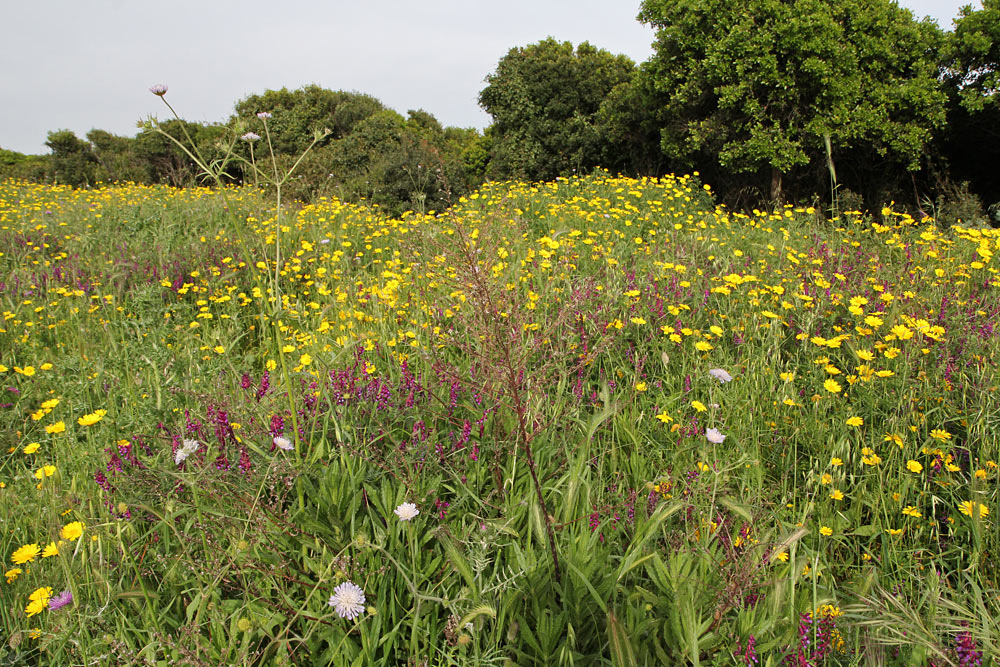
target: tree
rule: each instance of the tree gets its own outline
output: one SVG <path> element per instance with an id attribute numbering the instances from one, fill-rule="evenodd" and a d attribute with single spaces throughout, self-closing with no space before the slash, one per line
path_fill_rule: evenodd
<path id="1" fill-rule="evenodd" d="M 741 173 L 769 169 L 771 199 L 780 199 L 786 173 L 811 165 L 832 166 L 836 151 L 864 145 L 916 171 L 933 130 L 943 124 L 945 96 L 938 78 L 937 52 L 944 35 L 931 21 L 916 21 L 911 13 L 891 0 L 643 0 L 639 19 L 657 29 L 653 56 L 643 65 L 640 76 L 659 102 L 656 106 L 664 153 L 690 160 L 694 155 L 713 156 L 724 167 Z"/>
<path id="2" fill-rule="evenodd" d="M 982 9 L 974 11 L 971 6 L 963 7 L 943 51 L 942 66 L 946 75 L 949 97 L 947 126 L 939 136 L 938 151 L 947 162 L 948 176 L 959 182 L 968 182 L 970 190 L 988 203 L 993 203 L 992 211 L 997 212 L 1000 207 L 1000 171 L 982 165 L 995 165 L 1000 158 L 1000 0 L 983 0 Z"/>
<path id="3" fill-rule="evenodd" d="M 80 139 L 70 130 L 49 131 L 45 145 L 50 148 L 52 155 L 51 159 L 52 177 L 54 181 L 78 187 L 91 185 L 95 180 L 95 169 L 97 162 L 89 143 Z"/>
<path id="4" fill-rule="evenodd" d="M 543 180 L 576 170 L 588 169 L 598 165 L 602 156 L 602 142 L 598 126 L 598 111 L 610 91 L 620 84 L 627 82 L 635 65 L 627 56 L 615 55 L 584 42 L 574 49 L 573 44 L 549 38 L 535 44 L 511 49 L 499 62 L 496 71 L 487 77 L 487 86 L 480 92 L 479 103 L 493 117 L 491 155 L 488 173 L 493 176 Z"/>
<path id="5" fill-rule="evenodd" d="M 1000 0 L 984 0 L 982 9 L 974 11 L 971 5 L 963 7 L 955 23 L 954 32 L 950 34 L 946 51 L 946 69 L 953 85 L 958 92 L 963 106 L 970 111 L 979 111 L 991 105 L 1000 106 Z"/>
<path id="6" fill-rule="evenodd" d="M 329 129 L 333 131 L 327 141 L 334 141 L 349 135 L 358 123 L 385 109 L 381 102 L 372 96 L 352 92 L 328 90 L 317 85 L 311 85 L 292 91 L 284 88 L 251 95 L 235 104 L 236 118 L 245 121 L 259 134 L 263 134 L 256 113 L 267 112 L 273 115 L 268 121 L 275 153 L 298 156 L 311 144 L 315 130 Z"/>

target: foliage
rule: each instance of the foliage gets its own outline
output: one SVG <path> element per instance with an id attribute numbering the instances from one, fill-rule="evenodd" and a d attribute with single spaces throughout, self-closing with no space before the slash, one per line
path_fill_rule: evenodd
<path id="1" fill-rule="evenodd" d="M 831 2 L 816 0 L 743 0 L 734 3 L 709 0 L 644 0 L 638 19 L 657 29 L 654 55 L 639 69 L 645 85 L 658 101 L 656 116 L 662 132 L 662 149 L 671 157 L 717 159 L 720 165 L 741 173 L 770 168 L 772 198 L 780 194 L 783 174 L 812 165 L 825 165 L 824 138 L 828 137 L 836 151 L 867 144 L 912 170 L 920 167 L 921 154 L 933 131 L 944 122 L 944 94 L 938 82 L 935 53 L 943 36 L 932 22 L 916 22 L 908 11 L 889 1 L 838 0 Z"/>
<path id="2" fill-rule="evenodd" d="M 974 9 L 972 5 L 963 6 L 954 22 L 954 31 L 950 34 L 944 53 L 947 72 L 961 99 L 962 106 L 972 112 L 981 111 L 987 107 L 997 107 L 1000 103 L 1000 0 L 982 0 L 982 8 Z"/>
<path id="3" fill-rule="evenodd" d="M 94 173 L 97 160 L 93 153 L 92 148 L 87 142 L 80 139 L 70 130 L 50 131 L 46 143 L 52 153 L 51 165 L 53 182 L 77 186 L 91 185 L 95 180 Z"/>
<path id="4" fill-rule="evenodd" d="M 509 178 L 547 179 L 574 171 L 585 171 L 597 166 L 604 157 L 598 125 L 598 110 L 614 87 L 627 82 L 635 66 L 626 56 L 615 55 L 584 42 L 575 47 L 570 43 L 548 38 L 537 43 L 511 49 L 499 62 L 495 72 L 486 77 L 487 85 L 480 93 L 479 104 L 493 117 L 491 155 L 488 172 L 492 177 Z"/>

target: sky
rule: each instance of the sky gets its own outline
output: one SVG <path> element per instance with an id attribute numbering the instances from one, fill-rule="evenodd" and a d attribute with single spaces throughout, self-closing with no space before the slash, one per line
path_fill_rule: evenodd
<path id="1" fill-rule="evenodd" d="M 309 84 L 370 94 L 401 113 L 418 108 L 431 112 L 445 125 L 484 128 L 491 118 L 477 106 L 477 94 L 506 51 L 550 37 L 576 44 L 584 41 L 642 63 L 651 53 L 652 29 L 636 21 L 640 0 L 423 0 L 285 0 L 281 3 L 258 0 L 87 0 L 13 0 L 4 3 L 4 34 L 0 42 L 0 148 L 35 154 L 50 152 L 44 143 L 50 130 L 69 129 L 81 137 L 94 128 L 134 137 L 136 122 L 150 115 L 166 118 L 170 112 L 147 89 L 156 83 L 170 86 L 167 98 L 185 120 L 220 123 L 229 117 L 236 102 L 250 94 L 284 87 L 295 89 Z M 900 0 L 919 17 L 929 16 L 948 30 L 960 6 L 973 0 Z"/>

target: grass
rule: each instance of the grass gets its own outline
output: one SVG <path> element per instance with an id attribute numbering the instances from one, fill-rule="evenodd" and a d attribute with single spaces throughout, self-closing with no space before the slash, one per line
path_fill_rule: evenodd
<path id="1" fill-rule="evenodd" d="M 492 183 L 443 212 L 389 219 L 377 210 L 332 200 L 278 211 L 252 189 L 187 190 L 129 185 L 80 190 L 7 181 L 0 185 L 0 553 L 0 664 L 485 664 L 784 664 L 967 664 L 978 652 L 986 665 L 1000 652 L 1000 597 L 996 573 L 1000 404 L 997 389 L 997 232 L 943 227 L 886 209 L 874 217 L 851 212 L 831 221 L 804 207 L 743 215 L 717 207 L 696 176 L 636 180 L 597 174 L 553 183 Z M 355 619 L 330 600 L 345 581 L 359 586 L 365 598 Z M 420 514 L 404 522 L 393 511 L 408 501 Z M 63 590 L 73 599 L 59 609 L 48 601 Z"/>

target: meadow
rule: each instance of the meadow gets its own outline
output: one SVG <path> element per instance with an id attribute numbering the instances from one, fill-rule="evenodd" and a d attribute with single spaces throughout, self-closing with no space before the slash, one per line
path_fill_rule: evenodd
<path id="1" fill-rule="evenodd" d="M 793 205 L 746 215 L 719 207 L 696 175 L 633 179 L 598 173 L 550 183 L 490 183 L 444 210 L 389 217 L 373 207 L 331 200 L 279 206 L 253 187 L 217 189 L 124 185 L 77 190 L 8 180 L 0 187 L 0 665 L 326 665 L 988 665 L 1000 654 L 1000 583 L 997 578 L 1000 434 L 998 230 L 943 226 L 892 210 L 835 215 Z"/>

